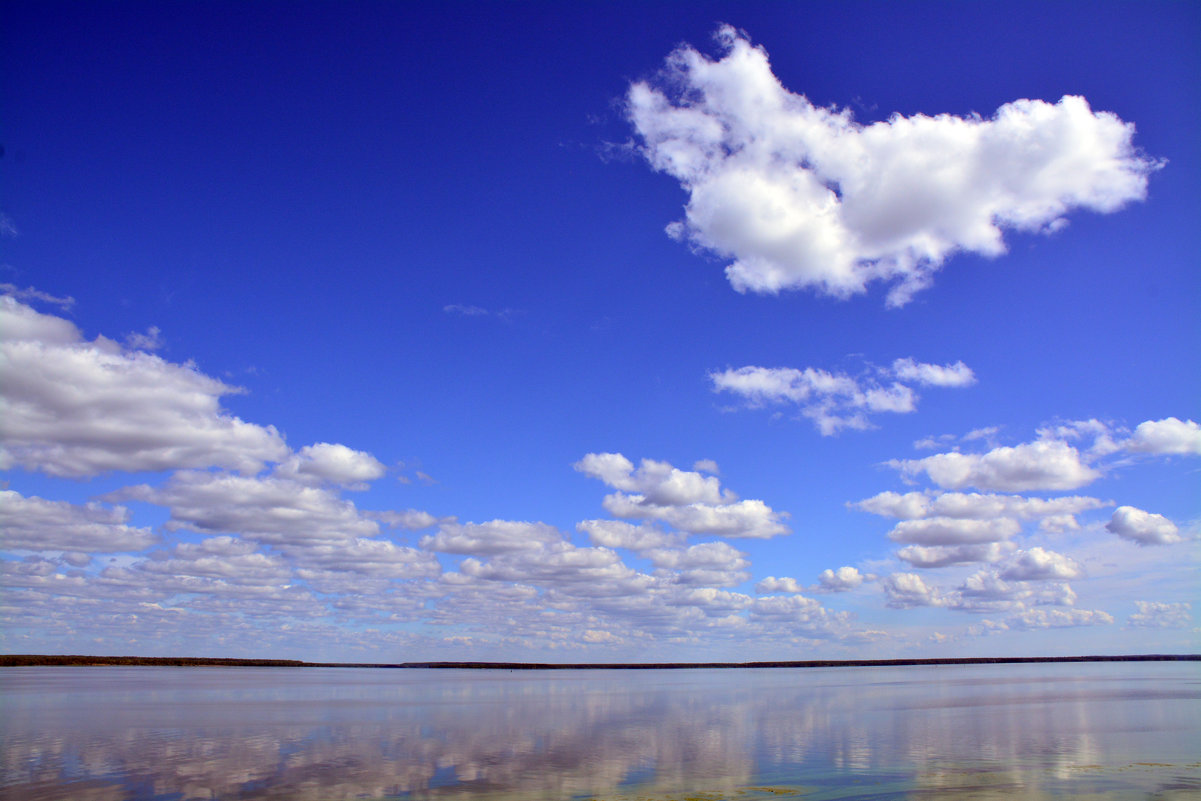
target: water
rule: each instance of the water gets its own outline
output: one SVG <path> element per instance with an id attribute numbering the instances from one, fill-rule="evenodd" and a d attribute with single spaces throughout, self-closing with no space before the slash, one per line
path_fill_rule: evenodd
<path id="1" fill-rule="evenodd" d="M 94 667 L 0 669 L 1 798 L 75 801 L 219 799 L 599 799 L 609 801 L 920 798 L 934 794 L 974 799 L 1201 797 L 1201 671 L 1197 663 L 1107 663 L 819 669 L 521 672 L 361 669 Z"/>

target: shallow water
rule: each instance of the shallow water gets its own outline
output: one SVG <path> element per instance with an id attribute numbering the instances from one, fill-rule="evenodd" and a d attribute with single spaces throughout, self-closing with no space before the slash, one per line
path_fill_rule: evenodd
<path id="1" fill-rule="evenodd" d="M 0 736 L 3 746 L 0 798 L 108 800 L 431 798 L 464 799 L 605 799 L 609 800 L 922 798 L 934 794 L 974 799 L 1201 797 L 1201 667 L 1196 663 L 1061 664 L 666 671 L 488 671 L 290 668 L 41 667 L 0 669 Z"/>

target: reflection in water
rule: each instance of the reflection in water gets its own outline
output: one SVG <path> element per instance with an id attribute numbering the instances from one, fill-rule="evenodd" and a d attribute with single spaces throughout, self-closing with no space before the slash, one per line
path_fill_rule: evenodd
<path id="1" fill-rule="evenodd" d="M 1192 795 L 1201 790 L 1201 679 L 1194 664 L 1099 664 L 826 669 L 518 672 L 265 668 L 6 668 L 0 675 L 3 750 L 0 798 L 101 799 L 289 798 L 330 800 L 355 798 L 704 799 L 918 797 L 941 790 L 975 798 L 1116 797 L 1149 793 Z"/>

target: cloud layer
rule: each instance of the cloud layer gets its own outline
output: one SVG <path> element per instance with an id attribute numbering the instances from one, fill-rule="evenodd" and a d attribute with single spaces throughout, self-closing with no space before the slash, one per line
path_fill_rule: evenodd
<path id="1" fill-rule="evenodd" d="M 1145 196 L 1148 174 L 1159 166 L 1133 149 L 1134 126 L 1107 112 L 1093 112 L 1083 97 L 1065 96 L 1055 104 L 1020 98 L 999 108 L 990 118 L 893 114 L 889 119 L 867 125 L 854 122 L 849 111 L 815 107 L 804 96 L 787 91 L 772 72 L 766 52 L 732 28 L 724 25 L 715 35 L 724 55 L 715 62 L 687 45 L 672 52 L 658 78 L 630 85 L 626 110 L 651 167 L 677 178 L 689 196 L 684 220 L 669 226 L 669 234 L 731 260 L 725 275 L 736 290 L 768 293 L 806 288 L 841 298 L 864 291 L 873 280 L 892 283 L 888 304 L 901 306 L 929 282 L 945 260 L 959 250 L 994 256 L 1004 252 L 1003 229 L 1054 231 L 1066 224 L 1065 213 L 1078 208 L 1108 213 Z"/>

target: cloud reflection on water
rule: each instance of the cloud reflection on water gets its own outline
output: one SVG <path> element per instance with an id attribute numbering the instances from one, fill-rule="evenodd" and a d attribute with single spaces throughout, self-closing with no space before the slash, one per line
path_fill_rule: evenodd
<path id="1" fill-rule="evenodd" d="M 1149 791 L 1170 780 L 1201 790 L 1201 771 L 1180 743 L 1198 740 L 1200 691 L 1183 665 L 1139 666 L 1139 675 L 1162 675 L 1163 681 L 1132 681 L 1130 666 L 1059 666 L 987 668 L 525 673 L 318 669 L 38 668 L 6 670 L 2 798 L 85 799 L 293 798 L 298 799 L 501 797 L 543 799 L 639 794 L 659 798 L 703 791 L 736 798 L 744 788 L 766 784 L 831 788 L 854 781 L 901 790 L 975 788 L 980 792 L 1046 796 L 1090 778 L 1114 782 L 1114 769 L 1144 760 L 1170 764 L 1163 776 L 1127 771 L 1120 781 L 1150 780 Z"/>

